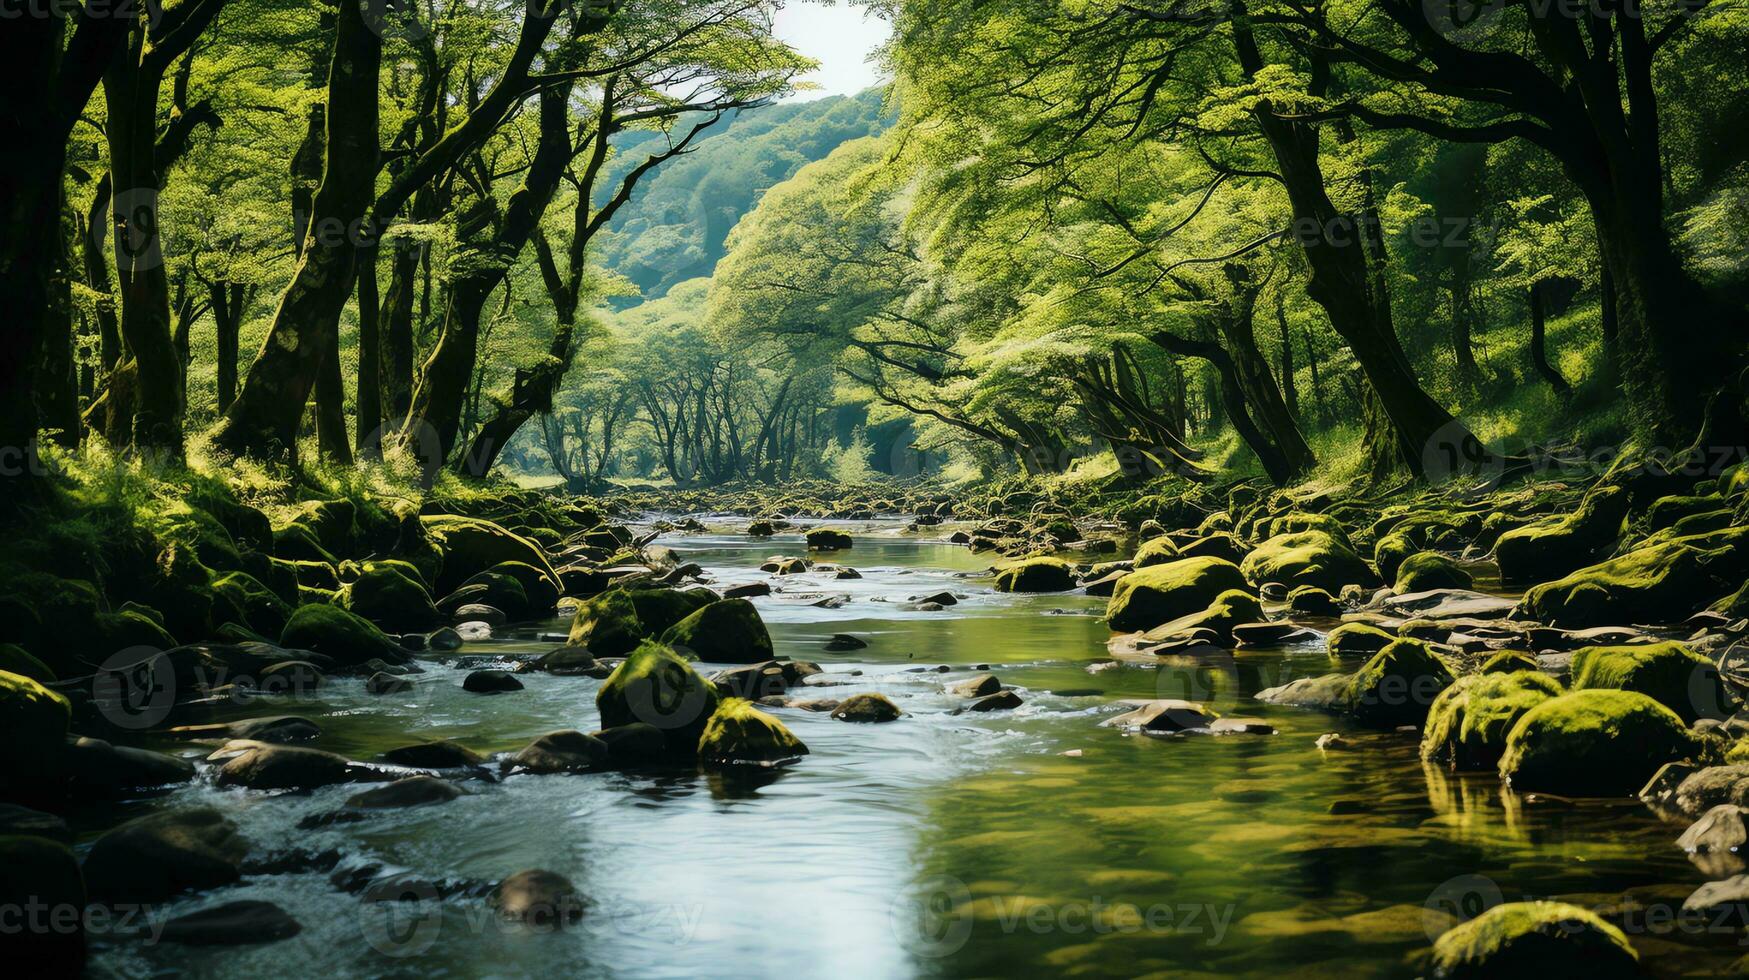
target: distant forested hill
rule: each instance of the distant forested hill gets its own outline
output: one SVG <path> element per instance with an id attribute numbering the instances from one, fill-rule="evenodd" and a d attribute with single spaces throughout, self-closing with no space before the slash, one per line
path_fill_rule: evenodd
<path id="1" fill-rule="evenodd" d="M 835 96 L 814 101 L 772 106 L 744 112 L 712 128 L 693 153 L 665 165 L 641 184 L 633 199 L 616 215 L 609 232 L 591 246 L 596 262 L 636 283 L 646 300 L 662 297 L 675 283 L 710 275 L 723 253 L 727 234 L 765 190 L 790 178 L 800 167 L 827 156 L 843 142 L 881 132 L 893 121 L 882 113 L 882 90 L 873 89 L 852 97 Z M 616 167 L 622 173 L 648 156 L 637 147 L 643 143 L 664 138 L 659 133 L 631 133 L 620 141 Z"/>

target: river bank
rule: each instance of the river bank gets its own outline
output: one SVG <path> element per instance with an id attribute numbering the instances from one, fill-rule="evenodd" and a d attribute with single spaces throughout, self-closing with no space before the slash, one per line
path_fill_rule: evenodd
<path id="1" fill-rule="evenodd" d="M 1729 817 L 1738 776 L 1729 656 L 1742 627 L 1727 613 L 1682 622 L 1729 590 L 1736 524 L 1679 535 L 1734 505 L 1733 495 L 1669 494 L 1623 505 L 1607 544 L 1603 528 L 1630 487 L 1607 483 L 1523 488 L 1434 504 L 1256 492 L 1076 495 L 1072 506 L 1030 489 L 971 495 L 928 486 L 695 495 L 633 491 L 595 502 L 500 491 L 392 501 L 367 492 L 258 507 L 187 491 L 176 523 L 204 533 L 154 532 L 155 561 L 126 606 L 128 539 L 111 536 L 97 585 L 48 588 L 41 567 L 12 594 L 36 615 L 34 655 L 57 676 L 7 691 L 42 712 L 13 727 L 8 789 L 31 792 L 35 813 L 8 811 L 9 855 L 37 861 L 22 887 L 140 916 L 140 922 L 40 936 L 72 968 L 126 976 L 174 965 L 221 973 L 296 960 L 315 970 L 382 973 L 387 962 L 505 964 L 530 974 L 576 961 L 599 973 L 715 974 L 729 961 L 804 970 L 824 957 L 854 957 L 878 975 L 975 975 L 1022 967 L 1257 975 L 1305 966 L 1414 976 L 1435 954 L 1505 969 L 1538 931 L 1534 920 L 1479 950 L 1448 928 L 1489 906 L 1538 909 L 1621 967 L 1628 947 L 1658 976 L 1728 971 L 1741 954 Z M 1532 595 L 1508 532 L 1524 523 L 1532 562 L 1665 555 L 1646 588 L 1700 568 L 1657 623 L 1525 617 Z M 1609 724 L 1642 726 L 1623 741 L 1555 709 L 1603 693 Z M 220 948 L 154 941 L 177 933 L 219 943 L 286 936 L 283 942 Z M 202 593 L 183 547 L 209 572 L 206 623 L 188 609 Z M 285 578 L 297 585 L 271 602 L 240 577 Z M 125 627 L 147 638 L 123 647 L 74 646 Z M 1695 862 L 1672 841 L 1702 815 Z M 199 867 L 200 873 L 116 874 L 118 856 L 129 867 Z M 1583 572 L 1570 594 L 1622 575 Z M 72 741 L 52 733 L 58 696 Z M 91 611 L 46 604 L 72 591 Z"/>

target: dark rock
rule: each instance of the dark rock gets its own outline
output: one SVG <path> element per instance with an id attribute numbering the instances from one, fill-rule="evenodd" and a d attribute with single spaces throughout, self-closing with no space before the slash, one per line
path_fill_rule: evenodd
<path id="1" fill-rule="evenodd" d="M 71 841 L 71 834 L 65 821 L 58 816 L 11 803 L 0 803 L 0 836 L 21 835 L 41 837 L 65 843 Z"/>
<path id="2" fill-rule="evenodd" d="M 723 594 L 725 598 L 750 598 L 770 595 L 772 591 L 769 582 L 763 581 L 745 583 L 732 586 L 724 590 Z"/>
<path id="3" fill-rule="evenodd" d="M 841 702 L 837 709 L 833 711 L 831 717 L 840 721 L 868 723 L 890 722 L 898 719 L 901 714 L 900 710 L 891 700 L 880 694 L 874 693 L 866 693 L 853 696 Z"/>
<path id="4" fill-rule="evenodd" d="M 950 693 L 961 697 L 972 698 L 985 697 L 996 693 L 1001 690 L 1001 683 L 995 675 L 988 673 L 982 673 L 967 679 L 949 684 L 946 689 Z"/>
<path id="5" fill-rule="evenodd" d="M 485 759 L 477 753 L 453 741 L 439 740 L 425 742 L 393 749 L 383 754 L 384 761 L 394 764 L 413 768 L 436 769 L 448 769 L 480 766 Z"/>
<path id="6" fill-rule="evenodd" d="M 1018 708 L 1023 702 L 1018 694 L 1010 690 L 1003 690 L 977 699 L 972 701 L 965 706 L 965 710 L 973 712 L 986 712 Z"/>
<path id="7" fill-rule="evenodd" d="M 370 789 L 349 798 L 344 805 L 356 809 L 380 809 L 412 807 L 449 801 L 466 794 L 459 788 L 445 780 L 426 775 L 416 775 Z"/>
<path id="8" fill-rule="evenodd" d="M 1202 704 L 1176 699 L 1158 699 L 1145 701 L 1124 701 L 1132 710 L 1101 722 L 1101 727 L 1112 727 L 1160 733 L 1176 732 L 1194 728 L 1206 728 L 1219 716 Z"/>
<path id="9" fill-rule="evenodd" d="M 506 613 L 497 607 L 479 603 L 470 603 L 458 607 L 453 614 L 453 619 L 458 625 L 470 622 L 483 622 L 491 626 L 504 625 L 508 620 Z"/>
<path id="10" fill-rule="evenodd" d="M 77 977 L 82 975 L 86 953 L 83 914 L 88 897 L 78 864 L 71 850 L 63 843 L 41 837 L 18 835 L 0 835 L 0 907 L 6 910 L 4 953 L 17 977 Z M 32 909 L 48 913 L 31 928 Z"/>
<path id="11" fill-rule="evenodd" d="M 269 902 L 254 900 L 242 900 L 227 903 L 176 917 L 165 923 L 158 937 L 163 941 L 194 945 L 249 945 L 279 941 L 297 935 L 302 926 L 282 908 Z"/>
<path id="12" fill-rule="evenodd" d="M 933 603 L 943 607 L 957 605 L 959 600 L 951 593 L 943 591 L 927 596 L 921 597 L 918 601 L 926 603 Z"/>
<path id="13" fill-rule="evenodd" d="M 453 628 L 445 626 L 438 629 L 428 635 L 428 644 L 431 650 L 443 652 L 456 650 L 460 648 L 463 642 L 459 634 Z"/>
<path id="14" fill-rule="evenodd" d="M 195 776 L 195 768 L 184 760 L 157 752 L 131 747 L 114 745 L 106 741 L 85 737 L 70 737 L 64 756 L 69 793 L 78 799 L 112 799 L 133 790 L 189 781 Z"/>
<path id="15" fill-rule="evenodd" d="M 501 670 L 490 669 L 474 671 L 465 678 L 462 686 L 467 691 L 483 694 L 493 694 L 524 690 L 524 685 L 508 672 Z"/>
<path id="16" fill-rule="evenodd" d="M 518 872 L 503 880 L 488 898 L 489 904 L 505 918 L 525 922 L 531 925 L 550 927 L 575 922 L 583 917 L 585 904 L 572 883 L 562 875 L 544 870 L 535 869 Z"/>
<path id="17" fill-rule="evenodd" d="M 724 696 L 740 697 L 755 700 L 784 693 L 788 686 L 783 670 L 774 660 L 761 664 L 754 664 L 722 671 L 712 675 L 710 679 Z"/>
<path id="18" fill-rule="evenodd" d="M 509 761 L 511 766 L 528 772 L 542 774 L 596 772 L 610 767 L 610 750 L 608 744 L 600 739 L 575 730 L 559 730 L 538 737 Z"/>
<path id="19" fill-rule="evenodd" d="M 231 820 L 210 807 L 165 811 L 138 818 L 107 832 L 95 842 L 85 860 L 82 874 L 94 902 L 161 902 L 185 891 L 215 888 L 238 881 L 249 847 Z"/>
<path id="20" fill-rule="evenodd" d="M 825 644 L 824 649 L 833 652 L 843 652 L 863 649 L 869 646 L 867 642 L 855 636 L 847 634 L 835 634 Z"/>
<path id="21" fill-rule="evenodd" d="M 1689 856 L 1690 860 L 1704 873 L 1715 878 L 1744 873 L 1746 867 L 1743 846 L 1749 842 L 1749 810 L 1733 804 L 1721 804 L 1708 810 L 1678 838 L 1677 843 Z"/>
<path id="22" fill-rule="evenodd" d="M 412 689 L 412 682 L 403 677 L 380 672 L 370 675 L 365 684 L 365 691 L 370 694 L 377 695 L 383 695 L 403 693 Z"/>
<path id="23" fill-rule="evenodd" d="M 238 786 L 262 790 L 309 789 L 349 781 L 353 776 L 349 761 L 336 753 L 301 747 L 263 744 L 246 750 L 224 763 L 214 779 L 219 786 Z"/>
<path id="24" fill-rule="evenodd" d="M 615 769 L 633 769 L 658 765 L 669 759 L 666 740 L 661 730 L 649 724 L 635 723 L 595 732 L 593 736 L 605 744 L 608 751 L 608 764 Z"/>

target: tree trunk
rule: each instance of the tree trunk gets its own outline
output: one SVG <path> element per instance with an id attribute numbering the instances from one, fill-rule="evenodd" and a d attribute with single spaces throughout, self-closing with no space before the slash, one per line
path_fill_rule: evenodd
<path id="1" fill-rule="evenodd" d="M 1530 357 L 1534 369 L 1550 386 L 1561 400 L 1565 400 L 1571 396 L 1571 388 L 1563 377 L 1547 360 L 1546 349 L 1545 315 L 1543 291 L 1545 283 L 1539 282 L 1527 288 L 1527 295 L 1531 322 Z"/>
<path id="2" fill-rule="evenodd" d="M 1276 315 L 1279 331 L 1281 387 L 1289 415 L 1297 422 L 1300 417 L 1300 410 L 1293 345 L 1291 334 L 1282 299 L 1277 296 Z"/>
<path id="3" fill-rule="evenodd" d="M 373 459 L 379 457 L 382 428 L 381 340 L 379 322 L 379 304 L 375 263 L 376 248 L 361 249 L 357 271 L 358 349 L 358 375 L 356 381 L 355 421 L 358 453 L 360 457 Z"/>
<path id="4" fill-rule="evenodd" d="M 248 290 L 243 284 L 220 282 L 209 283 L 209 294 L 215 324 L 217 408 L 222 415 L 234 400 L 236 392 L 240 326 Z"/>
<path id="5" fill-rule="evenodd" d="M 398 239 L 393 246 L 389 288 L 383 304 L 382 356 L 380 361 L 383 374 L 382 385 L 388 418 L 397 422 L 406 418 L 410 405 L 414 379 L 415 357 L 413 318 L 421 244 Z M 361 255 L 361 262 L 374 266 L 369 256 Z"/>
<path id="6" fill-rule="evenodd" d="M 1219 378 L 1219 395 L 1227 416 L 1242 439 L 1258 458 L 1271 482 L 1278 486 L 1286 486 L 1294 480 L 1295 473 L 1286 456 L 1269 435 L 1251 418 L 1238 372 L 1230 355 L 1217 342 L 1195 340 L 1160 331 L 1150 335 L 1150 339 L 1171 353 L 1206 360 L 1213 366 Z"/>
<path id="7" fill-rule="evenodd" d="M 353 239 L 370 204 L 377 170 L 378 95 L 381 40 L 364 22 L 357 4 L 341 4 L 336 20 L 335 48 L 328 80 L 326 152 L 322 182 L 313 200 L 311 231 L 262 348 L 251 366 L 242 390 L 213 435 L 214 446 L 234 453 L 295 460 L 298 421 L 325 357 L 337 356 L 335 327 L 340 310 L 351 291 L 356 249 Z"/>

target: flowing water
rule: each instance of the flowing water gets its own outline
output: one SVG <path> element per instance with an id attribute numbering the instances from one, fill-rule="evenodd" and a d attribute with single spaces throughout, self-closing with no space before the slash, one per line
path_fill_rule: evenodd
<path id="1" fill-rule="evenodd" d="M 329 848 L 429 877 L 491 880 L 533 866 L 567 875 L 590 902 L 583 924 L 554 933 L 500 923 L 478 898 L 366 905 L 315 873 L 263 876 L 153 912 L 173 915 L 247 897 L 282 904 L 305 928 L 292 940 L 234 949 L 98 940 L 93 972 L 101 976 L 820 976 L 985 976 L 1026 972 L 1173 976 L 1413 976 L 1433 934 L 1494 901 L 1554 897 L 1646 917 L 1675 908 L 1701 880 L 1672 842 L 1679 830 L 1636 805 L 1519 799 L 1490 776 L 1455 777 L 1419 763 L 1414 735 L 1352 732 L 1340 718 L 1253 702 L 1257 689 L 1333 668 L 1321 644 L 1242 652 L 1213 661 L 1111 665 L 1101 600 L 1080 596 L 1011 596 L 992 592 L 986 555 L 868 524 L 839 560 L 862 571 L 858 581 L 811 575 L 773 579 L 784 593 L 756 600 L 782 656 L 819 662 L 836 685 L 800 695 L 837 698 L 868 689 L 888 694 L 907 714 L 895 723 L 858 726 L 794 708 L 777 712 L 812 754 L 775 773 L 526 776 L 468 783 L 471 796 L 309 831 L 299 820 L 338 807 L 356 786 L 278 797 L 197 783 L 86 821 L 87 839 L 119 817 L 167 805 L 213 805 L 230 814 L 259 850 Z M 550 650 L 557 621 L 464 649 L 465 662 L 428 660 L 411 693 L 372 698 L 357 679 L 333 680 L 317 697 L 251 707 L 249 714 L 299 713 L 323 726 L 322 747 L 363 761 L 410 741 L 450 737 L 482 752 L 513 750 L 553 728 L 596 729 L 595 679 L 524 674 L 525 691 L 482 697 L 459 688 L 480 657 L 512 657 Z M 1189 697 L 1274 725 L 1279 734 L 1152 739 L 1098 726 L 1126 698 Z M 800 554 L 799 535 L 763 540 L 719 533 L 664 538 L 684 559 L 702 563 L 718 586 L 764 578 L 756 566 L 771 553 Z M 1631 936 L 1656 974 L 1722 971 L 1744 952 L 1735 939 L 1663 929 Z M 985 664 L 1026 700 L 1012 712 L 969 714 L 942 687 Z M 963 598 L 943 611 L 913 611 L 906 601 L 946 589 Z M 870 645 L 849 654 L 823 650 L 833 633 L 854 633 Z M 1312 744 L 1324 732 L 1346 732 L 1351 750 L 1322 752 Z M 836 609 L 785 597 L 801 592 L 847 595 Z"/>

